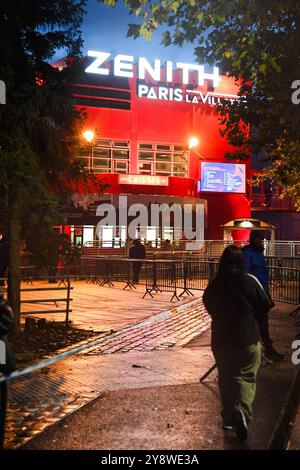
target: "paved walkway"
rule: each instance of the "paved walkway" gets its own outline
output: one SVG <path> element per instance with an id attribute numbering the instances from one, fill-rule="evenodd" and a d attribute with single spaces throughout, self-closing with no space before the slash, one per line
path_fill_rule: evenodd
<path id="1" fill-rule="evenodd" d="M 297 411 L 295 416 L 291 424 L 292 425 L 290 438 L 288 444 L 288 450 L 300 450 L 300 406 L 299 393 L 298 395 L 298 399 L 299 401 Z M 299 337 L 297 338 L 298 342 L 298 349 L 300 346 L 300 339 Z M 300 355 L 298 352 L 297 356 L 300 357 Z M 299 334 L 299 330 L 298 328 L 298 332 Z M 299 318 L 298 316 L 297 319 Z"/>
<path id="2" fill-rule="evenodd" d="M 220 407 L 216 373 L 212 374 L 203 385 L 199 383 L 199 378 L 213 363 L 210 347 L 209 319 L 201 302 L 197 300 L 172 310 L 158 314 L 129 326 L 112 336 L 107 344 L 61 362 L 12 384 L 6 447 L 16 447 L 22 445 L 26 449 L 216 449 L 241 448 L 232 437 L 224 438 L 218 416 Z M 295 333 L 294 320 L 288 314 L 290 308 L 281 304 L 272 314 L 272 335 L 276 342 L 276 347 L 287 354 L 285 362 L 277 365 L 263 365 L 260 369 L 254 419 L 246 448 L 265 449 L 267 445 L 292 379 L 296 371 L 290 359 L 291 351 L 290 346 Z"/>
<path id="3" fill-rule="evenodd" d="M 119 329 L 124 327 L 130 323 L 169 309 L 175 306 L 189 302 L 191 298 L 185 296 L 180 297 L 180 301 L 170 302 L 172 294 L 169 292 L 155 293 L 153 298 L 146 296 L 143 300 L 142 298 L 145 292 L 145 286 L 138 284 L 135 289 L 129 289 L 123 290 L 125 282 L 114 282 L 114 287 L 102 286 L 98 284 L 75 280 L 72 283 L 73 290 L 70 292 L 72 297 L 70 319 L 76 327 L 98 331 L 107 331 Z M 53 298 L 63 298 L 67 295 L 65 291 L 56 291 L 42 292 L 22 292 L 22 300 Z M 36 310 L 51 310 L 65 307 L 65 303 L 61 302 L 53 303 L 41 303 L 35 304 L 22 304 L 22 312 Z M 45 281 L 34 281 L 32 285 L 23 282 L 23 287 L 28 288 L 36 288 L 54 286 Z M 63 321 L 66 315 L 62 314 L 50 314 L 45 317 L 49 320 Z M 202 292 L 200 291 L 194 291 L 195 298 L 202 298 Z M 34 315 L 37 317 L 42 317 L 42 315 Z"/>
<path id="4" fill-rule="evenodd" d="M 288 445 L 288 450 L 300 450 L 300 407 L 299 405 L 298 409 L 293 425 L 291 436 Z"/>

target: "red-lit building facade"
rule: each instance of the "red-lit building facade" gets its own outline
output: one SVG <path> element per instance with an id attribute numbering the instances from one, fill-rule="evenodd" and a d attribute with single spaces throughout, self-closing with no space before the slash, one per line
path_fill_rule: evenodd
<path id="1" fill-rule="evenodd" d="M 163 202 L 196 203 L 201 201 L 205 206 L 205 239 L 223 239 L 222 225 L 232 220 L 251 216 L 249 187 L 246 183 L 244 193 L 199 191 L 199 182 L 201 178 L 201 162 L 229 163 L 224 154 L 233 149 L 219 133 L 219 118 L 216 106 L 220 98 L 237 99 L 237 88 L 233 80 L 226 76 L 219 76 L 217 83 L 211 78 L 200 76 L 199 70 L 186 70 L 161 66 L 158 80 L 158 67 L 154 78 L 154 68 L 149 72 L 145 69 L 142 79 L 137 65 L 123 63 L 123 71 L 132 70 L 132 77 L 116 76 L 113 59 L 100 65 L 107 70 L 106 75 L 85 71 L 94 59 L 87 57 L 72 89 L 76 107 L 85 108 L 87 115 L 86 128 L 95 131 L 95 138 L 90 145 L 84 142 L 78 158 L 102 180 L 109 184 L 104 195 L 92 201 L 84 195 L 75 195 L 73 199 L 76 207 L 84 206 L 90 210 L 82 212 L 70 211 L 66 216 L 66 222 L 75 243 L 84 243 L 95 238 L 95 227 L 97 223 L 95 208 L 102 201 L 117 204 L 118 195 L 128 195 L 130 202 Z M 146 239 L 172 239 L 172 227 L 164 233 L 149 225 Z M 199 139 L 199 145 L 193 149 L 188 147 L 189 140 L 193 135 Z M 117 235 L 124 239 L 127 229 L 119 227 Z M 250 174 L 250 161 L 246 166 L 246 181 Z M 114 235 L 109 230 L 103 236 L 107 240 Z M 241 238 L 242 234 L 235 230 L 232 237 Z"/>

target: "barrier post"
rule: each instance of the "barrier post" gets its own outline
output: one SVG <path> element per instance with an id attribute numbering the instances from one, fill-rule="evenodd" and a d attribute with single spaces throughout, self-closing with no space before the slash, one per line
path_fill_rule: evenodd
<path id="1" fill-rule="evenodd" d="M 209 277 L 208 280 L 211 281 L 213 279 L 214 275 L 214 261 L 213 259 L 209 259 L 209 274 L 208 272 Z"/>
<path id="2" fill-rule="evenodd" d="M 67 291 L 66 308 L 66 326 L 68 326 L 69 322 L 70 303 L 70 279 L 68 276 L 67 281 Z"/>
<path id="3" fill-rule="evenodd" d="M 183 291 L 180 293 L 179 297 L 180 297 L 186 293 L 189 296 L 194 296 L 194 295 L 188 287 L 188 279 L 191 274 L 192 276 L 191 262 L 187 260 L 183 260 L 183 270 L 184 282 Z"/>

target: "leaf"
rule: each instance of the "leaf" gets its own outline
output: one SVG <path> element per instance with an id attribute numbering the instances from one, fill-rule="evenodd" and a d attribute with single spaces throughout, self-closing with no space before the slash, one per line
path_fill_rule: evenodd
<path id="1" fill-rule="evenodd" d="M 129 24 L 128 26 L 127 37 L 134 37 L 135 39 L 138 38 L 141 34 L 141 26 L 137 24 Z"/>
<path id="2" fill-rule="evenodd" d="M 171 43 L 171 35 L 169 31 L 164 31 L 162 35 L 162 45 L 167 46 L 169 46 Z"/>

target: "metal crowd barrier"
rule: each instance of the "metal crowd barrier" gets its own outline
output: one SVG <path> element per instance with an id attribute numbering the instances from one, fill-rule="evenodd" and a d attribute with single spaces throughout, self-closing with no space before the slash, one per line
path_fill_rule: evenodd
<path id="1" fill-rule="evenodd" d="M 210 280 L 215 275 L 220 257 L 208 258 L 186 253 L 185 256 L 174 257 L 170 258 L 135 260 L 116 256 L 104 257 L 84 257 L 76 271 L 63 267 L 59 270 L 62 279 L 67 279 L 70 274 L 74 278 L 87 280 L 101 285 L 114 286 L 114 282 L 125 282 L 124 289 L 135 289 L 134 275 L 135 265 L 140 265 L 138 282 L 145 286 L 145 296 L 161 291 L 172 293 L 172 299 L 177 299 L 184 294 L 193 296 L 193 290 L 204 290 Z M 299 281 L 300 259 L 287 257 L 266 257 L 270 274 L 270 292 L 273 300 L 299 305 L 300 293 Z M 28 276 L 27 280 L 34 279 Z"/>
<path id="2" fill-rule="evenodd" d="M 113 286 L 115 282 L 125 282 L 125 288 L 134 288 L 134 263 L 141 264 L 141 269 L 139 275 L 139 284 L 145 284 L 145 293 L 143 298 L 147 295 L 153 297 L 153 293 L 160 292 L 171 292 L 172 296 L 171 300 L 176 299 L 185 294 L 192 296 L 194 290 L 204 290 L 209 282 L 216 273 L 219 261 L 217 258 L 208 260 L 202 258 L 188 257 L 184 259 L 179 258 L 178 260 L 156 259 L 135 260 L 122 258 L 94 258 L 94 271 L 90 278 L 93 282 L 97 282 L 100 285 L 108 285 Z M 283 302 L 299 305 L 300 301 L 300 269 L 282 266 L 280 264 L 276 266 L 269 266 L 270 280 L 270 292 L 273 300 Z"/>
<path id="3" fill-rule="evenodd" d="M 276 301 L 288 303 L 298 305 L 300 304 L 300 270 L 298 269 L 279 266 L 269 266 L 269 271 L 270 283 L 269 281 L 270 292 L 272 299 Z"/>
<path id="4" fill-rule="evenodd" d="M 114 286 L 114 282 L 125 282 L 124 289 L 135 288 L 133 267 L 136 263 L 141 265 L 139 276 L 139 284 L 145 285 L 145 295 L 149 295 L 155 292 L 172 292 L 172 299 L 177 298 L 185 294 L 193 296 L 193 290 L 204 290 L 210 280 L 216 273 L 220 257 L 208 258 L 186 253 L 185 256 L 171 258 L 135 260 L 116 256 L 106 257 L 86 257 L 81 260 L 80 268 L 76 272 L 67 270 L 68 275 L 73 274 L 72 278 L 83 279 L 102 285 Z M 274 300 L 299 305 L 300 294 L 299 287 L 300 260 L 296 258 L 282 257 L 267 257 L 270 275 L 270 292 Z M 60 274 L 65 273 L 65 269 L 61 267 Z"/>
<path id="5" fill-rule="evenodd" d="M 192 295 L 194 290 L 204 290 L 210 281 L 216 274 L 218 267 L 218 262 L 215 260 L 208 261 L 191 259 L 176 262 L 172 261 L 160 260 L 149 262 L 147 271 L 146 284 L 146 292 L 144 296 L 153 292 L 166 291 L 173 292 L 172 300 L 185 294 Z M 300 270 L 298 269 L 279 266 L 269 266 L 270 284 L 269 283 L 271 297 L 275 301 L 288 303 L 300 306 Z M 182 290 L 178 296 L 177 290 Z"/>
<path id="6" fill-rule="evenodd" d="M 266 260 L 268 265 L 270 266 L 290 268 L 300 269 L 300 257 L 284 256 L 279 256 L 281 257 L 275 256 L 266 256 Z"/>
<path id="7" fill-rule="evenodd" d="M 124 291 L 127 288 L 135 288 L 134 284 L 133 273 L 133 260 L 124 259 L 108 258 L 98 259 L 96 261 L 95 277 L 92 281 L 97 283 L 101 286 L 107 285 L 114 286 L 113 282 L 125 282 Z"/>
<path id="8" fill-rule="evenodd" d="M 179 278 L 181 265 L 180 261 L 164 260 L 145 260 L 146 276 L 146 290 L 143 299 L 148 294 L 153 297 L 152 292 L 171 292 L 173 293 L 171 301 L 175 298 L 179 300 L 177 293 L 177 283 Z"/>
<path id="9" fill-rule="evenodd" d="M 152 293 L 161 292 L 172 292 L 171 302 L 175 297 L 178 301 L 182 295 L 194 296 L 192 290 L 204 290 L 206 287 L 210 279 L 212 279 L 216 272 L 218 263 L 213 260 L 209 261 L 190 259 L 176 261 L 168 260 L 146 260 L 146 291 L 143 298 L 148 294 L 153 297 Z"/>
<path id="10" fill-rule="evenodd" d="M 71 278 L 67 276 L 29 276 L 21 278 L 20 280 L 32 285 L 29 287 L 20 287 L 21 299 L 20 298 L 21 309 L 20 315 L 41 315 L 65 313 L 65 322 L 67 326 L 69 323 L 69 319 L 71 311 L 70 305 L 73 299 L 71 297 L 71 291 L 73 288 L 71 285 Z M 63 297 L 56 297 L 58 296 L 48 298 L 26 299 L 22 299 L 22 292 L 44 292 L 48 293 L 57 292 L 67 292 Z M 57 308 L 31 310 L 29 311 L 22 311 L 22 305 L 27 304 L 32 305 L 53 303 Z M 39 287 L 34 287 L 33 281 L 38 281 L 40 280 L 44 280 L 57 283 L 55 286 Z M 65 308 L 59 308 L 57 304 L 62 302 L 65 303 Z M 7 290 L 7 287 L 2 286 L 1 290 L 4 294 Z M 7 278 L 0 278 L 0 281 L 7 282 Z"/>

